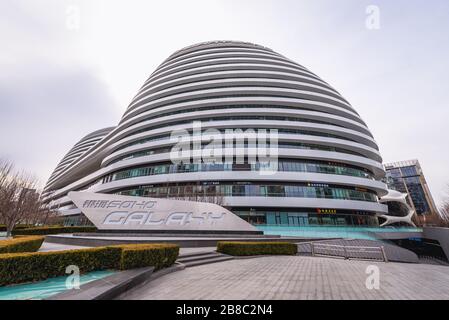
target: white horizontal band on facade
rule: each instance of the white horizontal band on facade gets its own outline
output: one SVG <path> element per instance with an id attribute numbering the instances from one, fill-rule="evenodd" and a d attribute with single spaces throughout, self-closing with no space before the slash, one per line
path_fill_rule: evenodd
<path id="1" fill-rule="evenodd" d="M 279 63 L 278 61 L 269 59 L 251 59 L 233 58 L 232 60 L 224 61 L 226 59 L 216 59 L 197 62 L 187 65 L 183 65 L 166 71 L 152 77 L 151 81 L 146 84 L 141 88 L 140 93 L 141 93 L 155 85 L 163 83 L 170 79 L 188 76 L 190 75 L 201 74 L 205 72 L 216 72 L 216 73 L 233 70 L 238 70 L 242 72 L 253 70 L 277 72 L 282 72 L 304 77 L 312 81 L 327 87 L 325 83 L 311 73 L 292 65 L 288 65 L 284 63 Z"/>
<path id="2" fill-rule="evenodd" d="M 330 156 L 330 152 L 310 150 L 279 149 L 279 158 L 300 159 L 318 160 L 323 161 L 331 159 L 335 161 L 366 168 L 373 172 L 379 178 L 385 175 L 382 165 L 375 161 L 368 159 L 355 156 L 338 153 L 333 153 L 331 158 Z M 145 164 L 171 161 L 170 153 L 165 153 L 163 154 L 159 154 L 126 160 L 119 162 L 98 170 L 75 182 L 57 191 L 54 195 L 54 197 L 62 195 L 92 182 L 107 174 L 130 167 L 134 167 Z"/>
<path id="3" fill-rule="evenodd" d="M 201 126 L 203 130 L 210 129 L 235 129 L 239 128 L 258 129 L 262 128 L 269 129 L 276 129 L 280 130 L 285 129 L 310 131 L 310 132 L 330 134 L 341 137 L 340 139 L 350 144 L 350 142 L 364 144 L 374 149 L 377 149 L 377 145 L 371 137 L 360 132 L 332 125 L 307 122 L 274 120 L 249 120 L 242 120 L 202 121 Z M 145 121 L 129 127 L 122 131 L 113 140 L 124 138 L 133 137 L 132 141 L 152 136 L 171 132 L 177 130 L 192 130 L 192 124 L 188 123 L 169 126 L 169 122 L 165 122 L 158 118 L 159 122 L 152 120 Z M 147 127 L 149 131 L 147 135 L 142 135 L 136 131 L 146 129 Z M 151 127 L 162 124 L 167 126 L 151 130 Z"/>
<path id="4" fill-rule="evenodd" d="M 321 90 L 323 90 L 334 96 L 334 95 L 347 103 L 347 101 L 342 97 L 332 88 L 324 82 L 307 76 L 275 71 L 265 71 L 250 69 L 252 70 L 220 70 L 212 71 L 209 69 L 201 73 L 197 73 L 190 75 L 182 75 L 153 85 L 145 89 L 143 87 L 133 99 L 128 108 L 129 110 L 135 103 L 135 101 L 148 92 L 150 93 L 156 91 L 190 83 L 202 82 L 204 81 L 219 80 L 234 79 L 235 81 L 246 78 L 258 79 L 279 80 L 308 84 L 315 86 Z"/>
<path id="5" fill-rule="evenodd" d="M 190 92 L 207 89 L 226 88 L 250 87 L 251 86 L 266 87 L 284 89 L 289 89 L 313 93 L 318 99 L 320 94 L 322 96 L 321 101 L 331 103 L 335 102 L 346 107 L 350 105 L 326 87 L 307 82 L 286 80 L 264 77 L 255 78 L 245 77 L 236 77 L 234 78 L 229 78 L 205 80 L 195 83 L 180 83 L 180 79 L 178 77 L 177 80 L 178 84 L 174 84 L 165 88 L 155 88 L 153 87 L 143 92 L 130 104 L 129 109 L 135 108 L 141 105 L 145 101 L 150 99 L 154 100 L 160 98 L 171 96 L 176 94 Z"/>
<path id="6" fill-rule="evenodd" d="M 356 140 L 360 143 L 364 143 L 376 149 L 377 145 L 371 137 L 352 130 L 334 126 L 308 123 L 299 123 L 287 121 L 278 121 L 246 120 L 244 121 L 234 120 L 232 121 L 218 121 L 201 123 L 204 129 L 210 128 L 214 128 L 218 129 L 223 128 L 257 128 L 259 127 L 264 128 L 283 129 L 281 128 L 300 129 L 306 129 L 319 132 L 323 132 L 333 134 L 338 134 Z M 108 147 L 111 142 L 119 140 L 131 133 L 132 131 L 144 128 L 155 123 L 150 120 L 149 123 L 145 122 L 138 124 L 138 128 L 130 127 L 117 133 L 113 138 L 105 139 L 98 144 L 103 144 L 102 148 L 96 148 L 98 152 Z M 132 139 L 136 140 L 154 135 L 171 132 L 171 131 L 176 130 L 189 129 L 192 125 L 186 124 L 150 130 L 143 134 L 136 134 Z M 93 149 L 91 149 L 76 161 L 81 160 Z M 62 174 L 66 174 L 65 170 Z"/>
<path id="7" fill-rule="evenodd" d="M 237 105 L 211 105 L 200 110 L 190 109 L 184 106 L 180 106 L 175 104 L 159 108 L 155 110 L 149 110 L 139 114 L 131 119 L 122 122 L 118 127 L 120 131 L 145 120 L 151 120 L 164 117 L 169 117 L 174 120 L 180 120 L 194 116 L 201 116 L 205 118 L 208 116 L 229 116 L 231 112 L 233 116 L 237 115 L 256 116 L 264 115 L 294 117 L 297 118 L 299 123 L 303 120 L 310 120 L 323 122 L 330 125 L 334 125 L 353 130 L 372 137 L 368 128 L 358 122 L 344 117 L 338 116 L 328 113 L 317 111 L 312 111 L 285 106 L 253 105 L 247 105 L 244 107 Z"/>
<path id="8" fill-rule="evenodd" d="M 339 209 L 343 210 L 366 211 L 376 213 L 387 213 L 388 209 L 386 205 L 374 202 L 370 202 L 351 200 L 338 200 L 314 198 L 301 198 L 287 197 L 283 198 L 275 197 L 224 197 L 223 202 L 226 206 L 239 207 L 245 207 L 249 203 L 251 203 L 251 207 L 262 208 L 278 207 L 285 208 L 308 208 Z"/>
<path id="9" fill-rule="evenodd" d="M 230 78 L 229 75 L 233 75 L 241 78 L 246 77 L 251 77 L 251 74 L 257 74 L 268 78 L 270 74 L 277 75 L 281 75 L 287 71 L 285 70 L 272 67 L 265 67 L 245 65 L 227 65 L 222 67 L 217 66 L 200 68 L 195 72 L 181 72 L 166 77 L 166 79 L 158 80 L 150 86 L 165 84 L 169 81 L 177 80 L 181 82 L 182 77 L 196 76 L 198 77 L 203 76 L 213 75 L 215 79 L 226 78 Z M 312 79 L 306 75 L 299 73 L 288 73 L 290 79 L 295 77 L 303 79 L 312 84 L 321 85 L 325 88 L 329 88 L 325 84 L 317 81 L 312 81 Z M 133 104 L 128 107 L 126 115 L 133 108 Z M 347 108 L 355 113 L 357 113 L 349 107 Z M 340 99 L 344 103 L 344 99 Z"/>
<path id="10" fill-rule="evenodd" d="M 155 72 L 151 76 L 145 83 L 145 85 L 152 81 L 157 76 L 171 70 L 180 70 L 175 68 L 177 68 L 188 65 L 191 66 L 195 63 L 210 65 L 211 62 L 229 61 L 228 59 L 232 59 L 230 61 L 234 61 L 237 59 L 248 61 L 254 61 L 254 59 L 265 59 L 271 61 L 280 65 L 291 66 L 299 69 L 308 72 L 305 68 L 298 65 L 292 62 L 287 59 L 267 53 L 240 51 L 229 51 L 231 52 L 211 53 L 204 54 L 202 55 L 184 59 L 179 61 L 169 63 L 163 67 L 161 67 Z"/>
<path id="11" fill-rule="evenodd" d="M 194 101 L 180 102 L 171 103 L 168 105 L 173 105 L 189 107 L 197 106 L 198 107 L 206 106 L 225 105 L 259 104 L 268 105 L 282 105 L 301 108 L 307 108 L 319 112 L 323 112 L 333 114 L 337 116 L 345 117 L 366 126 L 359 116 L 341 107 L 323 102 L 291 97 L 282 97 L 266 96 L 262 97 L 252 96 L 242 96 L 238 97 L 216 97 L 199 99 Z M 139 107 L 138 110 L 134 110 L 122 118 L 122 122 L 132 118 L 143 112 L 151 110 L 157 111 L 157 108 L 167 107 L 162 103 L 159 105 L 153 103 L 149 103 Z"/>
<path id="12" fill-rule="evenodd" d="M 269 54 L 272 56 L 282 58 L 288 60 L 281 55 L 272 51 L 261 48 L 250 48 L 241 46 L 239 47 L 227 47 L 204 49 L 195 51 L 188 53 L 183 54 L 182 56 L 170 57 L 166 60 L 160 65 L 158 67 L 153 73 L 157 72 L 161 68 L 163 68 L 171 64 L 175 63 L 194 57 L 200 57 L 209 54 L 216 54 L 233 52 L 238 53 L 242 52 L 260 54 Z M 301 67 L 303 66 L 297 65 Z"/>
<path id="13" fill-rule="evenodd" d="M 285 97 L 294 97 L 299 98 L 303 97 L 305 93 L 314 98 L 320 99 L 322 96 L 328 99 L 323 102 L 331 103 L 335 105 L 343 108 L 349 111 L 354 114 L 358 115 L 353 108 L 342 99 L 337 99 L 330 95 L 327 97 L 321 94 L 315 93 L 311 91 L 302 92 L 298 90 L 278 88 L 273 87 L 272 91 L 270 86 L 265 88 L 261 87 L 255 87 L 252 91 L 248 89 L 248 94 L 263 94 L 269 96 L 281 96 L 285 93 Z M 226 90 L 231 91 L 237 91 L 233 94 L 237 94 L 238 92 L 237 88 L 218 88 L 208 92 L 206 88 L 201 93 L 206 94 L 216 94 L 220 93 L 223 95 L 227 94 Z M 191 99 L 201 97 L 200 93 L 194 95 L 193 92 L 180 94 L 176 98 L 177 100 L 182 99 Z M 125 114 L 125 118 L 128 118 L 138 110 L 139 110 L 140 105 L 134 106 L 134 104 L 129 106 Z M 159 98 L 156 102 L 160 104 L 168 101 L 168 97 L 164 98 Z M 177 79 L 182 75 L 179 75 L 172 77 Z M 248 77 L 243 72 L 242 76 Z M 209 69 L 205 69 L 209 72 L 211 71 L 210 67 Z"/>
<path id="14" fill-rule="evenodd" d="M 381 162 L 382 158 L 377 150 L 362 144 L 354 143 L 339 139 L 332 138 L 292 134 L 285 134 L 279 133 L 278 138 L 280 143 L 288 142 L 293 143 L 299 143 L 312 144 L 327 147 L 335 147 L 358 153 L 372 160 Z M 149 149 L 153 149 L 157 147 L 169 147 L 173 145 L 173 141 L 168 138 L 149 142 L 136 144 L 110 153 L 109 155 L 102 160 L 101 167 L 105 167 L 120 158 L 129 154 Z M 120 141 L 119 144 L 111 145 L 111 148 L 118 147 L 121 145 L 126 145 L 126 141 Z M 201 137 L 192 137 L 191 143 L 201 141 Z M 243 139 L 246 134 L 235 134 L 236 139 Z M 292 147 L 291 149 L 299 149 L 303 150 L 306 148 L 296 148 Z M 213 138 L 215 135 L 208 135 L 209 138 Z M 221 140 L 222 136 L 215 136 Z"/>
<path id="15" fill-rule="evenodd" d="M 207 172 L 197 172 L 185 173 L 163 174 L 150 176 L 146 176 L 124 179 L 102 184 L 96 185 L 88 191 L 99 192 L 113 192 L 128 187 L 132 187 L 144 185 L 184 182 L 211 181 L 224 182 L 228 181 L 271 182 L 310 182 L 328 184 L 337 184 L 342 186 L 357 187 L 363 188 L 374 191 L 381 196 L 388 194 L 385 190 L 386 186 L 383 182 L 374 180 L 356 177 L 318 173 L 298 172 L 278 172 L 272 175 L 260 175 L 259 172 L 243 171 L 209 171 Z"/>

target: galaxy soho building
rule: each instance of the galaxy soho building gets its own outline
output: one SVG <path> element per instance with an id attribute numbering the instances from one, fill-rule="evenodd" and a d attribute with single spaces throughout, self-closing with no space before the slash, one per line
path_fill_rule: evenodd
<path id="1" fill-rule="evenodd" d="M 97 131 L 80 140 L 61 161 L 48 181 L 43 195 L 46 202 L 64 215 L 71 224 L 84 224 L 83 216 L 66 194 L 71 191 L 77 191 L 211 202 L 221 205 L 252 224 L 301 226 L 334 225 L 378 226 L 378 216 L 387 214 L 387 206 L 378 202 L 379 198 L 387 194 L 387 187 L 381 180 L 386 177 L 378 147 L 370 131 L 355 109 L 333 88 L 318 76 L 299 64 L 266 47 L 249 43 L 229 41 L 217 41 L 194 45 L 175 52 L 154 71 L 131 102 L 117 126 Z M 261 174 L 261 163 L 246 160 L 226 162 L 173 161 L 173 132 L 192 132 L 195 122 L 203 131 L 212 130 L 218 135 L 231 129 L 242 135 L 248 130 L 277 132 L 277 155 L 276 170 L 271 174 Z M 248 150 L 258 146 L 246 140 L 242 143 L 237 141 L 230 147 Z M 207 141 L 199 142 L 204 149 Z"/>

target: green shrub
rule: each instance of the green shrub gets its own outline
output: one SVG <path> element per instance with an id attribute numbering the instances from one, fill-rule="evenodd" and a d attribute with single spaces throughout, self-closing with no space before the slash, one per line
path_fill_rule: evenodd
<path id="1" fill-rule="evenodd" d="M 134 245 L 123 245 L 64 251 L 28 253 L 16 253 L 0 254 L 0 286 L 11 284 L 43 280 L 48 278 L 67 275 L 66 268 L 71 265 L 79 267 L 81 273 L 110 269 L 122 270 L 142 267 L 153 266 L 157 269 L 167 267 L 174 263 L 177 258 L 180 246 L 168 244 L 136 244 Z"/>
<path id="2" fill-rule="evenodd" d="M 18 225 L 17 225 L 13 228 L 17 230 L 18 230 L 30 228 L 35 227 L 34 225 L 28 225 L 20 224 Z"/>
<path id="3" fill-rule="evenodd" d="M 218 252 L 235 256 L 266 255 L 296 255 L 297 251 L 297 245 L 293 243 L 283 242 L 218 242 L 217 247 L 217 252 Z"/>
<path id="4" fill-rule="evenodd" d="M 35 252 L 38 251 L 44 241 L 45 237 L 37 236 L 31 236 L 27 237 L 22 237 L 0 241 L 0 254 L 9 253 Z"/>
<path id="5" fill-rule="evenodd" d="M 99 270 L 114 269 L 118 269 L 121 254 L 121 250 L 117 248 L 100 247 L 102 248 L 98 248 L 64 251 L 30 253 L 6 254 L 0 255 L 0 286 L 9 284 L 36 281 L 42 280 L 53 277 L 66 275 L 66 268 L 71 265 L 79 267 L 81 273 Z"/>
<path id="6" fill-rule="evenodd" d="M 157 270 L 170 266 L 176 261 L 179 253 L 179 246 L 171 244 L 142 244 L 140 245 L 127 245 L 113 246 L 120 248 L 122 252 L 120 264 L 120 269 L 124 270 L 152 266 Z"/>
<path id="7" fill-rule="evenodd" d="M 96 232 L 97 228 L 93 226 L 68 227 L 54 226 L 49 227 L 39 227 L 16 230 L 13 230 L 12 234 L 15 235 L 50 235 L 54 234 L 73 233 L 92 232 Z"/>

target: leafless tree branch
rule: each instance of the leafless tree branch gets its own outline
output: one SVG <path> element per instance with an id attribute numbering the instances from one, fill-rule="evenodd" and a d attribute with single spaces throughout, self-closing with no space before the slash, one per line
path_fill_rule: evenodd
<path id="1" fill-rule="evenodd" d="M 6 224 L 7 234 L 9 238 L 13 229 L 18 223 L 31 223 L 35 224 L 42 219 L 41 213 L 49 215 L 48 209 L 43 206 L 40 200 L 39 195 L 36 189 L 37 185 L 37 179 L 32 175 L 25 172 L 15 170 L 13 163 L 7 160 L 0 159 L 0 223 Z"/>

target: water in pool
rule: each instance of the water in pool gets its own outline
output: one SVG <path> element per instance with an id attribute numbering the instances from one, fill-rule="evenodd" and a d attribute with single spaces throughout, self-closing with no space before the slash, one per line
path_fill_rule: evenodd
<path id="1" fill-rule="evenodd" d="M 308 226 L 290 226 L 268 225 L 258 225 L 256 226 L 259 230 L 264 231 L 264 235 L 278 235 L 286 237 L 322 238 L 344 238 L 361 239 L 376 240 L 377 238 L 376 233 L 387 232 L 420 232 L 423 230 L 416 228 L 409 228 L 405 227 L 397 228 L 392 228 L 384 227 L 386 228 L 374 227 L 348 227 L 344 226 L 340 227 Z"/>
<path id="2" fill-rule="evenodd" d="M 66 283 L 67 276 L 61 276 L 34 283 L 14 285 L 12 286 L 0 287 L 0 300 L 39 300 L 44 299 L 67 290 Z M 106 277 L 115 273 L 114 271 L 97 271 L 86 274 L 80 276 L 80 283 L 81 285 Z"/>

